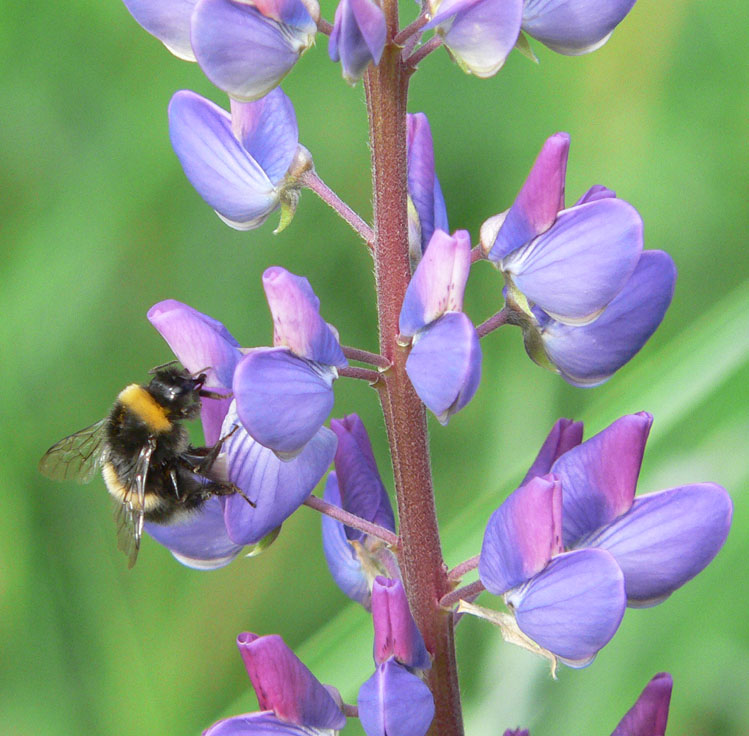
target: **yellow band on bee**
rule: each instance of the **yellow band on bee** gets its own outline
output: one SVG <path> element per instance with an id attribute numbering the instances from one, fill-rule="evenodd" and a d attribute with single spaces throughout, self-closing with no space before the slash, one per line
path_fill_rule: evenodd
<path id="1" fill-rule="evenodd" d="M 123 405 L 134 413 L 144 422 L 149 429 L 156 433 L 165 432 L 171 429 L 171 424 L 166 415 L 165 411 L 143 387 L 137 384 L 130 384 L 120 392 L 118 399 Z"/>

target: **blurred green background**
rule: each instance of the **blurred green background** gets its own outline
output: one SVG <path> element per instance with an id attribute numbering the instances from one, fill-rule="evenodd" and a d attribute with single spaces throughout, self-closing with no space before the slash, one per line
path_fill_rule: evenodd
<path id="1" fill-rule="evenodd" d="M 255 702 L 233 641 L 238 631 L 280 632 L 320 678 L 339 687 L 349 702 L 372 669 L 370 620 L 333 585 L 324 565 L 315 513 L 303 507 L 285 526 L 277 543 L 265 555 L 206 574 L 182 568 L 164 549 L 147 539 L 133 572 L 117 550 L 109 500 L 99 479 L 86 487 L 48 482 L 35 471 L 38 459 L 51 443 L 103 416 L 118 390 L 172 356 L 144 316 L 155 301 L 174 296 L 225 322 L 244 345 L 268 344 L 272 330 L 259 279 L 264 268 L 275 263 L 308 276 L 346 344 L 376 349 L 371 262 L 348 228 L 307 191 L 292 226 L 274 237 L 274 221 L 249 234 L 225 227 L 189 186 L 168 143 L 165 106 L 175 89 L 188 87 L 226 104 L 195 66 L 177 60 L 135 24 L 119 0 L 84 0 L 74 3 L 6 3 L 0 12 L 1 120 L 0 134 L 0 278 L 2 421 L 0 544 L 0 733 L 16 736 L 78 734 L 196 734 L 220 716 L 254 709 Z M 600 389 L 576 390 L 526 359 L 518 330 L 503 330 L 484 341 L 484 380 L 475 400 L 445 428 L 432 425 L 434 468 L 446 559 L 451 566 L 476 553 L 487 516 L 519 480 L 555 418 L 563 415 L 585 420 L 590 435 L 623 413 L 647 409 L 656 415 L 639 487 L 641 493 L 692 481 L 718 481 L 733 493 L 736 519 L 727 544 L 709 569 L 655 610 L 628 611 L 618 634 L 588 670 L 563 670 L 555 683 L 541 660 L 505 644 L 486 622 L 465 620 L 458 633 L 467 730 L 471 736 L 494 736 L 521 724 L 535 735 L 607 735 L 653 674 L 668 669 L 676 680 L 668 734 L 739 736 L 749 731 L 749 576 L 747 572 L 747 335 L 747 67 L 741 34 L 732 34 L 745 8 L 740 0 L 718 3 L 641 1 L 603 49 L 582 58 L 560 57 L 535 44 L 540 66 L 514 52 L 494 80 L 465 78 L 442 50 L 427 58 L 413 81 L 409 110 L 429 113 L 452 228 L 467 227 L 476 239 L 482 219 L 509 206 L 544 138 L 560 129 L 573 136 L 566 192 L 572 202 L 593 183 L 605 183 L 641 210 L 647 247 L 669 250 L 681 271 L 674 302 L 659 332 L 630 364 Z M 344 85 L 322 39 L 283 83 L 297 108 L 302 142 L 313 152 L 319 174 L 365 217 L 371 213 L 363 91 Z M 381 417 L 372 391 L 356 382 L 339 381 L 335 415 L 358 411 L 370 431 L 385 482 L 392 489 Z M 501 306 L 498 275 L 479 263 L 469 282 L 466 310 L 478 322 Z"/>

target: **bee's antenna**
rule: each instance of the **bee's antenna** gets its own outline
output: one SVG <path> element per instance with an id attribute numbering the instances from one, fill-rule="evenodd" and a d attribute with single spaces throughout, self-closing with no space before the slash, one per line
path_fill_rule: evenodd
<path id="1" fill-rule="evenodd" d="M 154 374 L 163 369 L 175 365 L 179 365 L 179 361 L 175 359 L 170 361 L 152 368 L 147 372 L 150 374 Z"/>

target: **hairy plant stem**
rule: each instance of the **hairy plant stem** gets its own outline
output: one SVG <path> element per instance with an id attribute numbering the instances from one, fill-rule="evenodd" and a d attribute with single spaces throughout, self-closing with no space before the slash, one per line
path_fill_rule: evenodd
<path id="1" fill-rule="evenodd" d="M 361 531 L 369 535 L 377 538 L 394 548 L 398 546 L 398 536 L 389 530 L 346 511 L 315 496 L 311 495 L 304 501 L 304 505 L 341 522 L 350 527 Z"/>
<path id="2" fill-rule="evenodd" d="M 434 696 L 436 714 L 428 736 L 463 736 L 463 726 L 454 646 L 452 613 L 441 608 L 438 601 L 451 590 L 442 556 L 433 492 L 425 411 L 405 372 L 407 350 L 397 344 L 399 312 L 411 274 L 408 253 L 407 195 L 406 107 L 409 74 L 402 60 L 399 47 L 389 42 L 377 67 L 370 67 L 365 79 L 372 157 L 375 243 L 374 251 L 380 345 L 380 353 L 393 365 L 382 373 L 383 380 L 378 384 L 390 445 L 398 504 L 400 549 L 398 556 L 411 611 L 433 657 L 433 663 L 426 680 Z M 384 6 L 390 39 L 397 34 L 397 0 L 386 0 Z"/>

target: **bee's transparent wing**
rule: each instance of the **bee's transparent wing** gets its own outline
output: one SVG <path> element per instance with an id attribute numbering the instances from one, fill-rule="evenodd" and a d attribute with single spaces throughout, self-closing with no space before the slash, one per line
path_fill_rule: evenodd
<path id="1" fill-rule="evenodd" d="M 132 568 L 136 562 L 143 530 L 144 522 L 146 486 L 148 472 L 151 456 L 155 447 L 155 440 L 150 440 L 148 444 L 144 445 L 140 452 L 128 481 L 125 494 L 122 502 L 117 504 L 114 514 L 118 540 L 118 548 L 125 553 L 128 558 L 128 567 Z"/>
<path id="2" fill-rule="evenodd" d="M 39 462 L 39 469 L 42 474 L 53 480 L 75 480 L 82 483 L 88 483 L 105 460 L 107 452 L 106 435 L 106 426 L 108 419 L 104 418 L 94 424 L 59 441 L 46 452 Z"/>

